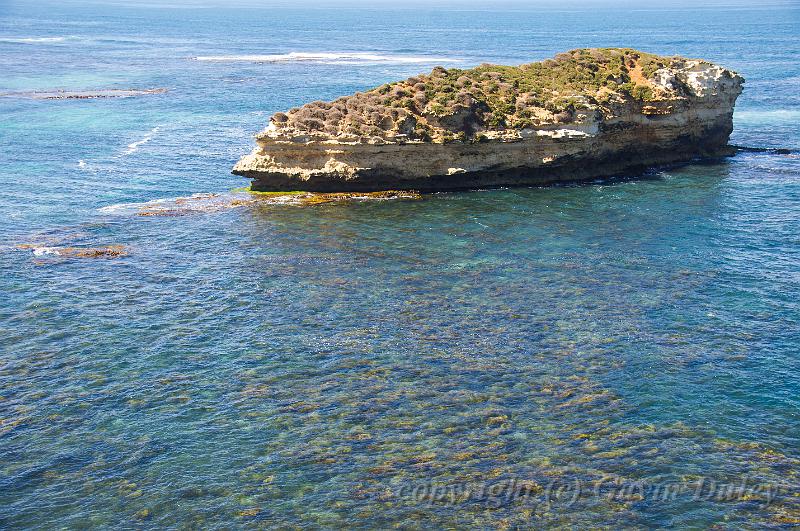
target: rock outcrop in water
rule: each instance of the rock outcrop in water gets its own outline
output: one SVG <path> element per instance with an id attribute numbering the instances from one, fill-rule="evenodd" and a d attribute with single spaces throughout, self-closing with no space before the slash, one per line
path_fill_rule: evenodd
<path id="1" fill-rule="evenodd" d="M 432 72 L 328 102 L 315 102 L 272 116 L 270 126 L 256 137 L 258 148 L 237 163 L 232 173 L 254 179 L 253 190 L 363 191 L 387 189 L 448 190 L 485 186 L 541 184 L 597 178 L 643 170 L 648 167 L 728 154 L 734 104 L 745 80 L 736 73 L 705 61 L 653 55 L 630 49 L 581 49 L 557 55 L 554 59 L 518 66 L 483 65 L 470 70 L 435 68 Z"/>
<path id="2" fill-rule="evenodd" d="M 146 95 L 163 94 L 167 92 L 167 88 L 156 88 L 154 89 L 112 89 L 90 90 L 75 90 L 71 91 L 65 90 L 37 91 L 14 92 L 0 93 L 0 97 L 15 97 L 42 100 L 98 99 L 117 98 L 126 98 Z"/>

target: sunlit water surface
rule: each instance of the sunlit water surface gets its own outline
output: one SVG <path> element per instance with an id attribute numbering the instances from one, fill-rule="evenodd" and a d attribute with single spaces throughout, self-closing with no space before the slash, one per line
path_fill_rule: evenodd
<path id="1" fill-rule="evenodd" d="M 639 180 L 571 187 L 434 194 L 423 199 L 328 204 L 310 207 L 262 205 L 174 217 L 141 217 L 113 205 L 229 190 L 247 183 L 227 173 L 271 113 L 311 100 L 330 99 L 433 67 L 534 61 L 573 47 L 626 45 L 660 53 L 703 57 L 739 71 L 748 81 L 736 113 L 736 145 L 800 149 L 799 12 L 796 6 L 671 9 L 566 8 L 496 10 L 452 9 L 158 9 L 5 2 L 0 8 L 0 92 L 167 88 L 169 92 L 121 99 L 37 100 L 18 96 L 0 97 L 0 527 L 367 527 L 688 526 L 739 529 L 743 524 L 784 527 L 800 523 L 800 380 L 800 160 L 797 153 L 742 153 L 724 161 L 657 171 Z M 120 258 L 67 259 L 50 254 L 43 247 L 124 245 L 129 254 Z M 694 493 L 702 480 L 723 485 L 768 485 L 780 490 L 774 499 L 758 489 L 727 499 Z M 644 489 L 610 497 L 612 483 L 686 487 L 665 500 Z M 445 497 L 430 486 L 454 486 Z"/>

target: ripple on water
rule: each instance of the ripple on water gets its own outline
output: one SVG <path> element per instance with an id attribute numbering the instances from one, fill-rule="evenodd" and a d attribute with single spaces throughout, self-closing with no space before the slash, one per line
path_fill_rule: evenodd
<path id="1" fill-rule="evenodd" d="M 0 197 L 0 330 L 0 523 L 7 528 L 103 527 L 460 528 L 790 528 L 800 524 L 798 399 L 800 175 L 795 151 L 740 152 L 727 161 L 662 170 L 637 181 L 550 188 L 433 194 L 416 201 L 331 200 L 324 196 L 261 196 L 225 191 L 244 182 L 227 173 L 272 112 L 315 99 L 330 99 L 413 74 L 421 64 L 342 57 L 257 64 L 247 60 L 189 61 L 188 56 L 286 55 L 287 42 L 307 50 L 374 50 L 376 35 L 405 49 L 382 49 L 379 55 L 465 57 L 464 50 L 481 49 L 472 62 L 520 63 L 552 55 L 567 37 L 579 45 L 602 45 L 613 32 L 640 49 L 668 50 L 675 45 L 673 23 L 680 24 L 685 55 L 704 56 L 741 71 L 749 81 L 736 111 L 736 144 L 791 149 L 798 147 L 792 81 L 798 78 L 791 23 L 793 13 L 782 9 L 650 10 L 602 9 L 576 15 L 598 24 L 574 25 L 564 11 L 480 12 L 450 11 L 446 23 L 422 10 L 306 10 L 272 10 L 261 19 L 241 10 L 162 10 L 101 8 L 103 19 L 76 18 L 67 4 L 17 4 L 8 6 L 9 38 L 59 38 L 79 25 L 81 37 L 60 42 L 1 42 L 5 91 L 169 85 L 165 95 L 49 101 L 0 97 L 4 120 Z M 124 245 L 125 258 L 81 259 L 50 254 L 68 248 L 95 249 Z M 244 18 L 252 32 L 233 43 L 228 32 Z M 757 38 L 758 28 L 769 28 L 770 39 Z M 603 31 L 604 17 L 619 23 Z"/>

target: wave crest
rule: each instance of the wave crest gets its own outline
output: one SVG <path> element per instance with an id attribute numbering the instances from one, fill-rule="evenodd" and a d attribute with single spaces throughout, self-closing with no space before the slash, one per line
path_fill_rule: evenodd
<path id="1" fill-rule="evenodd" d="M 448 62 L 461 62 L 457 59 L 448 57 L 426 56 L 417 56 L 394 54 L 383 54 L 364 52 L 344 52 L 340 53 L 332 52 L 292 52 L 284 54 L 270 54 L 262 55 L 258 54 L 242 55 L 217 55 L 192 57 L 194 60 L 208 62 L 244 62 L 267 63 L 298 62 L 304 62 L 328 64 L 358 64 L 381 63 L 397 63 L 418 64 Z"/>
<path id="2" fill-rule="evenodd" d="M 0 42 L 4 43 L 21 44 L 51 43 L 61 42 L 66 41 L 69 37 L 21 37 L 17 38 L 9 37 L 0 37 Z"/>
<path id="3" fill-rule="evenodd" d="M 151 140 L 155 134 L 159 131 L 159 127 L 154 127 L 151 131 L 146 134 L 142 139 L 132 143 L 128 145 L 126 150 L 123 153 L 123 155 L 128 155 L 133 153 L 137 151 L 141 145 L 145 144 Z"/>

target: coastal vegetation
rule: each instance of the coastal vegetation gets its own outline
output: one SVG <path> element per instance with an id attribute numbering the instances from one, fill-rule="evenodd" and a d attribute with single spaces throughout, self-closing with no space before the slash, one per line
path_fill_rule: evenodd
<path id="1" fill-rule="evenodd" d="M 665 90 L 653 82 L 653 77 L 659 69 L 670 67 L 681 58 L 663 57 L 627 48 L 574 49 L 541 62 L 512 66 L 485 64 L 469 69 L 435 67 L 431 73 L 415 76 L 329 102 L 317 101 L 274 115 L 271 120 L 275 127 L 304 133 L 340 137 L 423 140 L 428 141 L 483 141 L 486 131 L 517 130 L 545 125 L 573 122 L 581 111 L 595 109 L 610 115 L 616 106 L 658 100 Z"/>

